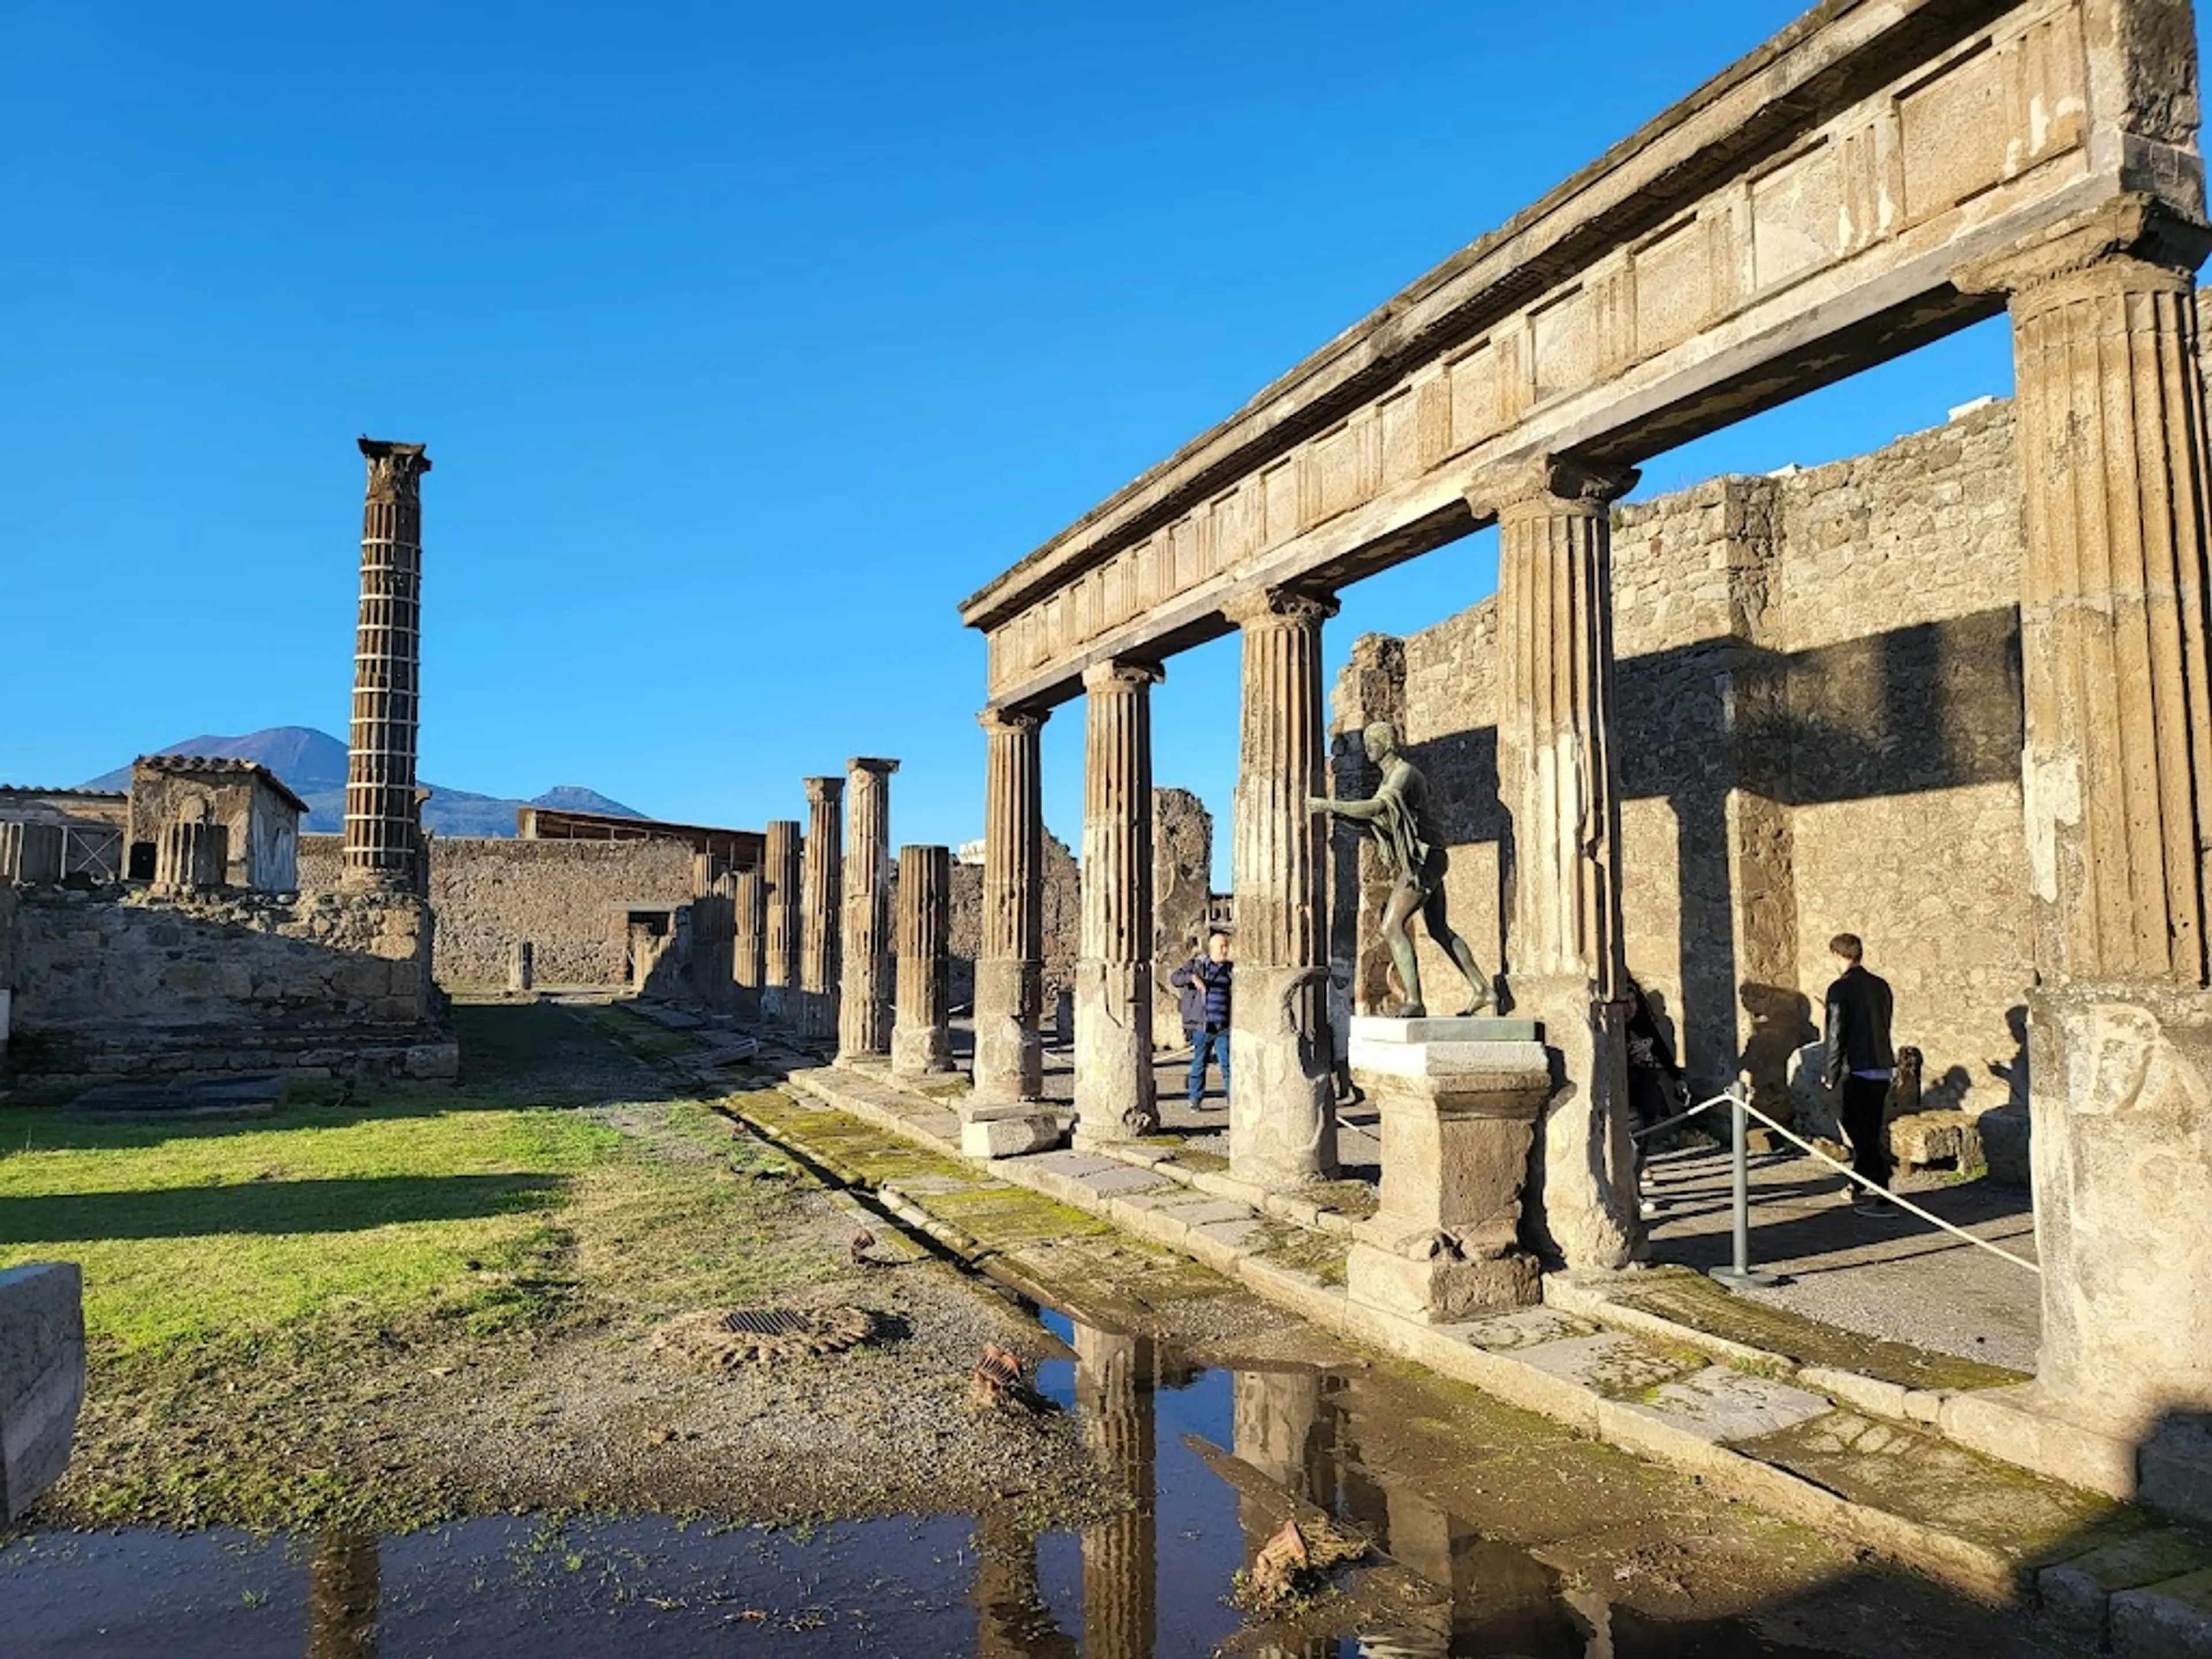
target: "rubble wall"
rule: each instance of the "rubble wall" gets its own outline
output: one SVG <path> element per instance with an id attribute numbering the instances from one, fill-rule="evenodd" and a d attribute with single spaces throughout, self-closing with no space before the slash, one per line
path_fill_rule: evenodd
<path id="1" fill-rule="evenodd" d="M 628 983 L 625 906 L 667 908 L 689 903 L 692 896 L 692 848 L 674 841 L 596 842 L 432 836 L 430 840 L 431 903 L 435 918 L 434 969 L 438 983 L 450 988 L 504 986 L 512 945 L 526 938 L 533 944 L 535 978 L 539 986 L 619 986 Z M 342 870 L 341 836 L 319 834 L 301 838 L 301 880 L 304 891 L 337 886 Z"/>
<path id="2" fill-rule="evenodd" d="M 1897 994 L 1897 1041 L 1923 1048 L 1934 1103 L 1982 1109 L 2008 1099 L 2033 956 L 2018 768 L 2021 718 L 2016 602 L 2021 534 L 2011 408 L 1998 403 L 1862 458 L 1768 478 L 1728 478 L 1616 511 L 1613 548 L 1625 934 L 1630 968 L 1658 996 L 1695 1080 L 1718 1086 L 1749 1056 L 1773 1079 L 1790 1049 L 1816 1036 L 1832 934 L 1856 931 Z M 1512 848 L 1497 783 L 1494 600 L 1404 639 L 1401 684 L 1376 688 L 1381 642 L 1364 647 L 1336 687 L 1332 727 L 1341 735 L 1396 703 L 1412 757 L 1427 774 L 1452 860 L 1446 883 L 1455 921 L 1487 969 L 1504 962 Z M 1449 977 L 1448 963 L 1424 940 L 1423 974 Z"/>
<path id="3" fill-rule="evenodd" d="M 89 1076 L 304 1068 L 335 1075 L 452 1076 L 455 1059 L 428 967 L 429 921 L 421 902 L 411 895 L 321 893 L 302 896 L 234 892 L 192 900 L 155 899 L 142 890 L 37 889 L 16 894 L 17 976 L 10 1057 L 37 1076 Z"/>

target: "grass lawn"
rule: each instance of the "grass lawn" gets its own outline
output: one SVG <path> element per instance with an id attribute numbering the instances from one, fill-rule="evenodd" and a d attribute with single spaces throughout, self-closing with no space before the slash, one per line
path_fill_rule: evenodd
<path id="1" fill-rule="evenodd" d="M 424 1478 L 374 1464 L 378 1411 L 401 1408 L 410 1383 L 461 1360 L 594 1331 L 630 1334 L 681 1309 L 746 1301 L 822 1275 L 821 1253 L 779 1239 L 775 1211 L 790 1188 L 781 1159 L 694 1101 L 663 1098 L 652 1074 L 612 1048 L 599 1024 L 558 1006 L 457 1009 L 468 1073 L 458 1091 L 393 1091 L 349 1103 L 293 1105 L 268 1119 L 193 1124 L 100 1124 L 40 1109 L 0 1109 L 0 1267 L 44 1258 L 76 1260 L 84 1270 L 92 1380 L 75 1468 L 62 1493 L 78 1518 L 283 1526 L 407 1523 L 447 1507 Z"/>

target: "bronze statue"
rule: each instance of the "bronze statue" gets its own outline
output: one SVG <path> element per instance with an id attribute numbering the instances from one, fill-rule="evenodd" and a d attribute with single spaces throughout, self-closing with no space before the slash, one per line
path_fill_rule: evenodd
<path id="1" fill-rule="evenodd" d="M 1429 803 L 1425 778 L 1401 752 L 1394 727 L 1386 721 L 1367 726 L 1361 737 L 1367 756 L 1383 774 L 1375 794 L 1364 802 L 1311 798 L 1309 810 L 1366 825 L 1394 878 L 1381 927 L 1406 998 L 1393 1016 L 1407 1019 L 1425 1016 L 1417 957 L 1407 926 L 1415 911 L 1421 913 L 1430 937 L 1452 957 L 1474 994 L 1461 1017 L 1474 1014 L 1493 1002 L 1492 989 L 1468 944 L 1449 925 L 1443 878 L 1449 860 Z"/>

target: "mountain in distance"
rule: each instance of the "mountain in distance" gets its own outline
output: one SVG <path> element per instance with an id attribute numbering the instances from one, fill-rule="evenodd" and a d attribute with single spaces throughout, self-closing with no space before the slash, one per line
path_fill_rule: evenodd
<path id="1" fill-rule="evenodd" d="M 238 737 L 204 735 L 164 747 L 155 753 L 248 760 L 264 765 L 307 802 L 311 811 L 301 825 L 303 831 L 338 833 L 343 828 L 348 748 L 339 740 L 315 728 L 282 726 Z M 425 826 L 436 834 L 459 836 L 514 836 L 518 807 L 534 806 L 639 818 L 644 814 L 585 787 L 560 784 L 529 801 L 495 797 L 426 782 L 433 793 L 424 810 Z M 131 773 L 128 764 L 82 785 L 88 789 L 128 790 Z"/>

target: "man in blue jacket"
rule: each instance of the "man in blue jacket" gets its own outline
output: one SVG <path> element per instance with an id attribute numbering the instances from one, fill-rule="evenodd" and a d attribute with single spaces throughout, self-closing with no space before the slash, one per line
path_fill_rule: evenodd
<path id="1" fill-rule="evenodd" d="M 1208 936 L 1205 955 L 1192 958 L 1170 975 L 1170 984 L 1181 992 L 1179 1008 L 1184 1029 L 1193 1049 L 1188 1083 L 1188 1098 L 1194 1109 L 1201 1107 L 1209 1056 L 1218 1062 L 1224 1102 L 1231 1088 L 1230 1014 L 1233 965 L 1229 957 L 1229 939 L 1218 930 Z"/>

